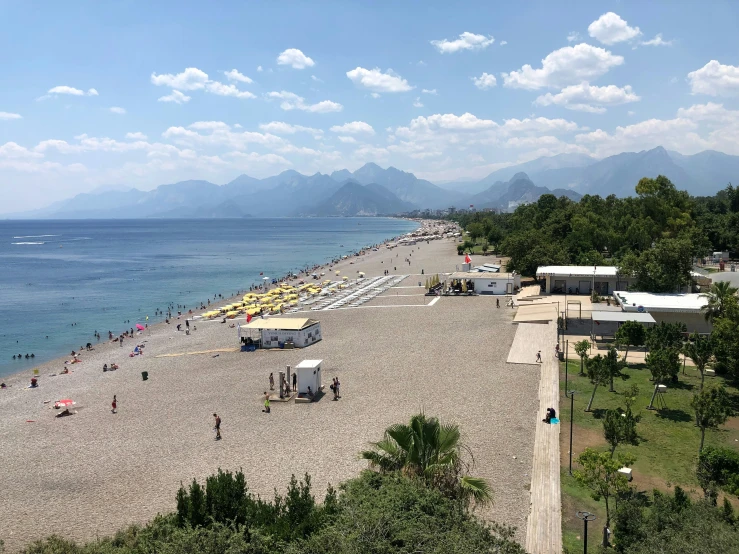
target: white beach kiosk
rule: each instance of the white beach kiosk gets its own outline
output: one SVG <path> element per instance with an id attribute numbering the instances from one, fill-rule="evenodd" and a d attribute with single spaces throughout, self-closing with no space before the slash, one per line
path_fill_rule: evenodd
<path id="1" fill-rule="evenodd" d="M 282 348 L 287 347 L 304 348 L 322 339 L 320 322 L 309 318 L 282 318 L 278 317 L 265 319 L 258 318 L 245 325 L 239 327 L 239 340 L 242 336 L 243 330 L 258 330 L 261 335 L 261 348 Z"/>
<path id="2" fill-rule="evenodd" d="M 298 395 L 295 399 L 295 403 L 308 402 L 312 402 L 315 396 L 322 390 L 321 379 L 321 367 L 323 360 L 303 360 L 294 368 L 297 378 L 297 391 Z M 311 394 L 309 396 L 309 388 Z"/>

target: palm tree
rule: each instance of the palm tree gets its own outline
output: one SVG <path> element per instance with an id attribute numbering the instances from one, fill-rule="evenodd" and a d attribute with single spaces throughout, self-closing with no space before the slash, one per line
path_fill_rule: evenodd
<path id="1" fill-rule="evenodd" d="M 492 492 L 489 485 L 484 479 L 463 475 L 472 465 L 463 461 L 461 454 L 463 449 L 469 452 L 461 441 L 461 434 L 458 426 L 453 424 L 441 424 L 437 418 L 428 418 L 421 413 L 411 417 L 409 424 L 394 424 L 387 428 L 383 439 L 372 444 L 373 449 L 362 451 L 361 457 L 369 461 L 371 466 L 383 472 L 398 471 L 406 475 L 423 479 L 426 483 L 439 489 L 444 493 L 465 502 L 473 501 L 480 504 L 489 503 L 492 499 Z"/>
<path id="2" fill-rule="evenodd" d="M 706 337 L 693 332 L 689 341 L 685 343 L 682 350 L 684 355 L 691 359 L 701 375 L 701 381 L 700 390 L 703 390 L 705 377 L 705 369 L 710 360 L 713 355 L 713 345 L 710 337 Z"/>
<path id="3" fill-rule="evenodd" d="M 708 302 L 704 309 L 705 317 L 707 321 L 711 321 L 724 315 L 725 304 L 727 299 L 731 296 L 735 295 L 739 289 L 731 286 L 729 282 L 725 281 L 719 281 L 712 284 L 709 291 L 701 295 L 708 298 Z"/>

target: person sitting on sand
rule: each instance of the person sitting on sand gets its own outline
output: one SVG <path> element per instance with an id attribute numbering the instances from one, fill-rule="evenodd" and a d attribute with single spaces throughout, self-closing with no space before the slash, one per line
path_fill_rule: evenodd
<path id="1" fill-rule="evenodd" d="M 31 383 L 29 388 L 37 388 L 38 386 L 38 380 L 35 376 L 31 379 Z"/>
<path id="2" fill-rule="evenodd" d="M 117 364 L 113 363 L 112 363 L 109 369 L 109 371 L 116 370 L 120 367 Z"/>
<path id="3" fill-rule="evenodd" d="M 314 394 L 310 386 L 308 386 L 306 396 L 312 401 L 314 397 Z"/>
<path id="4" fill-rule="evenodd" d="M 103 367 L 103 372 L 107 372 L 108 370 L 108 365 L 106 362 Z"/>
<path id="5" fill-rule="evenodd" d="M 65 366 L 63 370 L 62 369 L 61 374 L 67 374 L 69 373 L 69 369 Z"/>

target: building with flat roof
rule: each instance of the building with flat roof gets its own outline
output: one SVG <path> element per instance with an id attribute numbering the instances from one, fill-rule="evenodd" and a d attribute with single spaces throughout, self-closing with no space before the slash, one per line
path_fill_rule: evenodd
<path id="1" fill-rule="evenodd" d="M 705 318 L 704 308 L 708 303 L 708 298 L 700 294 L 692 293 L 668 294 L 661 294 L 642 292 L 614 291 L 613 296 L 624 312 L 648 313 L 653 317 L 656 323 L 684 323 L 687 327 L 688 332 L 707 333 L 711 331 L 711 324 Z"/>
<path id="2" fill-rule="evenodd" d="M 615 290 L 625 290 L 629 284 L 629 279 L 619 275 L 617 266 L 539 266 L 536 275 L 537 279 L 545 279 L 542 292 L 566 294 L 577 294 L 590 295 L 593 289 L 600 295 L 609 295 Z"/>
<path id="3" fill-rule="evenodd" d="M 446 278 L 447 284 L 454 280 L 461 281 L 471 282 L 475 293 L 480 294 L 494 294 L 498 295 L 513 294 L 519 290 L 521 286 L 521 274 L 515 273 L 473 272 L 455 272 Z"/>
<path id="4" fill-rule="evenodd" d="M 321 340 L 321 330 L 319 321 L 308 318 L 269 318 L 265 319 L 257 318 L 239 328 L 240 338 L 242 330 L 258 330 L 261 335 L 261 343 L 263 348 L 277 348 L 290 341 L 296 348 L 302 348 Z"/>

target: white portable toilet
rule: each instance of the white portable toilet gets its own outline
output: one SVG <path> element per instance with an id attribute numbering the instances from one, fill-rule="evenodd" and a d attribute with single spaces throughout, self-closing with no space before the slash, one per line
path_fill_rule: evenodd
<path id="1" fill-rule="evenodd" d="M 321 367 L 323 360 L 303 360 L 293 369 L 297 375 L 297 386 L 299 395 L 306 395 L 310 386 L 312 393 L 316 395 L 321 388 Z"/>

